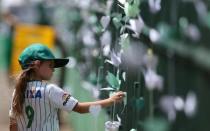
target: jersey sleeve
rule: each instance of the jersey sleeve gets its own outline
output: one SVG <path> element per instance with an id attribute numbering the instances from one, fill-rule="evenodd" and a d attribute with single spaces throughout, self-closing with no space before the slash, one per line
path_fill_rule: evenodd
<path id="1" fill-rule="evenodd" d="M 73 97 L 67 92 L 66 92 L 57 86 L 53 84 L 49 84 L 51 85 L 48 85 L 49 93 L 49 98 L 50 102 L 52 102 L 55 107 L 61 109 L 66 110 L 64 111 L 69 111 L 69 112 L 73 110 L 73 109 L 76 105 L 78 102 L 78 100 Z"/>

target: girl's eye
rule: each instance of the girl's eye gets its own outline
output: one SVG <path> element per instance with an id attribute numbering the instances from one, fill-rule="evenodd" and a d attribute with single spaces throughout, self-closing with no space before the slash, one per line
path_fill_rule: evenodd
<path id="1" fill-rule="evenodd" d="M 53 63 L 52 65 L 51 63 L 50 68 L 54 68 Z"/>
<path id="2" fill-rule="evenodd" d="M 50 68 L 54 68 L 54 63 L 52 61 L 49 65 Z"/>

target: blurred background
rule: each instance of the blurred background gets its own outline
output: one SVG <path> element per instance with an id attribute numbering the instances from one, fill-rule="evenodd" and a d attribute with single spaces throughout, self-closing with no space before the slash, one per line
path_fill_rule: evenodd
<path id="1" fill-rule="evenodd" d="M 70 62 L 65 68 L 56 70 L 52 81 L 70 93 L 81 102 L 90 101 L 107 98 L 115 91 L 121 90 L 127 93 L 126 97 L 121 104 L 116 104 L 108 108 L 102 109 L 96 107 L 92 107 L 89 114 L 68 113 L 60 111 L 60 119 L 61 131 L 105 131 L 112 131 L 108 128 L 115 128 L 120 122 L 119 131 L 210 131 L 210 106 L 209 102 L 210 96 L 210 43 L 210 0 L 94 0 L 62 0 L 0 0 L 0 101 L 0 127 L 2 131 L 8 131 L 8 114 L 11 98 L 11 93 L 14 88 L 14 78 L 20 71 L 17 59 L 20 53 L 24 48 L 32 43 L 43 43 L 51 49 L 57 57 L 69 58 Z"/>

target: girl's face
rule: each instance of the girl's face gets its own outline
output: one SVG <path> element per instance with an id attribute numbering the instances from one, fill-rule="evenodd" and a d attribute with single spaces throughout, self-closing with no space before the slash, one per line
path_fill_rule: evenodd
<path id="1" fill-rule="evenodd" d="M 36 73 L 38 78 L 42 80 L 50 80 L 53 74 L 54 70 L 54 65 L 53 61 L 44 61 L 40 63 L 38 69 L 37 67 L 37 72 Z"/>

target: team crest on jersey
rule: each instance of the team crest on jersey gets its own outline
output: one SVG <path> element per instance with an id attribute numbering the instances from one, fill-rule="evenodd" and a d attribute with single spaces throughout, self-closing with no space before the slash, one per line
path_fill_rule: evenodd
<path id="1" fill-rule="evenodd" d="M 42 98 L 41 91 L 40 90 L 36 90 L 35 86 L 34 88 L 33 86 L 30 90 L 26 90 L 26 98 Z"/>
<path id="2" fill-rule="evenodd" d="M 66 93 L 64 93 L 62 97 L 63 103 L 63 105 L 64 107 L 70 98 L 70 94 Z"/>

